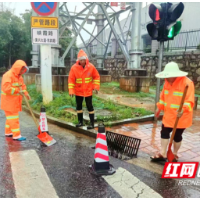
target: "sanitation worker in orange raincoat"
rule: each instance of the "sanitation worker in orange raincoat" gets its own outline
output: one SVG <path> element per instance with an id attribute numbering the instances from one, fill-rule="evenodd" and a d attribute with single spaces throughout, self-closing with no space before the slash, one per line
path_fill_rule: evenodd
<path id="1" fill-rule="evenodd" d="M 22 111 L 22 93 L 24 93 L 28 100 L 30 100 L 30 96 L 26 90 L 26 86 L 23 81 L 22 74 L 26 73 L 28 70 L 28 68 L 25 62 L 21 60 L 17 60 L 13 65 L 11 69 L 3 75 L 1 87 L 1 109 L 4 110 L 6 116 L 5 135 L 5 136 L 9 137 L 13 137 L 13 140 L 21 141 L 26 140 L 26 138 L 21 136 L 20 130 L 19 117 L 19 112 Z"/>
<path id="2" fill-rule="evenodd" d="M 166 161 L 167 146 L 169 145 L 170 132 L 172 132 L 175 122 L 177 116 L 180 118 L 177 127 L 173 143 L 173 152 L 175 156 L 174 162 L 178 161 L 177 153 L 180 148 L 182 140 L 182 135 L 185 129 L 192 125 L 193 112 L 194 100 L 194 85 L 192 81 L 185 76 L 189 73 L 180 71 L 178 66 L 175 62 L 171 62 L 166 65 L 164 70 L 156 75 L 157 78 L 165 78 L 165 81 L 163 89 L 161 93 L 159 102 L 157 104 L 157 110 L 155 114 L 158 118 L 161 111 L 164 111 L 164 114 L 162 122 L 161 139 L 161 152 L 156 155 L 151 157 L 151 161 Z M 189 86 L 184 103 L 183 107 L 182 112 L 177 112 L 183 95 L 184 89 L 188 83 Z"/>
<path id="3" fill-rule="evenodd" d="M 73 65 L 70 70 L 68 82 L 69 94 L 71 97 L 76 96 L 76 101 L 77 107 L 76 107 L 78 119 L 79 123 L 75 127 L 79 127 L 83 126 L 83 112 L 82 107 L 83 99 L 85 98 L 87 108 L 89 112 L 90 121 L 90 125 L 86 128 L 89 129 L 93 129 L 94 127 L 94 109 L 92 103 L 92 99 L 93 89 L 97 93 L 100 87 L 100 76 L 94 65 L 90 63 L 86 53 L 82 50 L 80 50 L 78 54 L 78 58 L 76 64 Z"/>

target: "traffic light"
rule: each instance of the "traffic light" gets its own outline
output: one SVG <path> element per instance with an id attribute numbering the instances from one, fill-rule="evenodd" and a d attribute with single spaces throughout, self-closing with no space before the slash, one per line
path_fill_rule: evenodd
<path id="1" fill-rule="evenodd" d="M 166 8 L 165 10 L 166 4 L 167 3 L 161 3 L 160 5 L 158 4 L 150 4 L 149 9 L 149 15 L 153 22 L 147 25 L 147 30 L 149 34 L 152 39 L 152 40 L 156 40 L 160 41 L 163 40 L 164 34 L 164 26 L 166 14 Z"/>
<path id="2" fill-rule="evenodd" d="M 169 40 L 174 38 L 180 31 L 182 26 L 182 23 L 179 21 L 177 21 L 175 25 L 174 25 L 170 28 L 167 36 L 169 39 Z"/>
<path id="3" fill-rule="evenodd" d="M 180 2 L 180 3 L 175 4 L 171 5 L 167 12 L 168 16 L 166 20 L 167 20 L 167 27 L 168 33 L 167 37 L 169 40 L 173 40 L 176 35 L 180 32 L 182 25 L 181 21 L 177 21 L 177 20 L 181 15 L 183 12 L 184 8 L 184 4 Z"/>
<path id="4" fill-rule="evenodd" d="M 149 16 L 153 21 L 154 22 L 147 25 L 147 30 L 152 39 L 152 40 L 163 41 L 173 40 L 176 35 L 180 32 L 181 28 L 181 23 L 179 20 L 177 23 L 177 20 L 181 15 L 184 9 L 184 4 L 180 2 L 180 3 L 175 4 L 169 3 L 161 3 L 160 5 L 156 4 L 150 4 L 149 9 Z"/>

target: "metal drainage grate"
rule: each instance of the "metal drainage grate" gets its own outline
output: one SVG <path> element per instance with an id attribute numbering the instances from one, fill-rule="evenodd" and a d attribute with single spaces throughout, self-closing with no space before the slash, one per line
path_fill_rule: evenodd
<path id="1" fill-rule="evenodd" d="M 109 150 L 109 154 L 117 158 L 118 158 L 122 159 L 123 157 L 122 155 L 128 156 L 129 158 L 136 157 L 137 155 L 138 150 L 140 145 L 141 139 L 131 137 L 127 136 L 112 132 L 108 131 L 106 131 L 106 134 L 107 144 L 110 151 Z M 126 157 L 125 159 L 127 159 Z"/>

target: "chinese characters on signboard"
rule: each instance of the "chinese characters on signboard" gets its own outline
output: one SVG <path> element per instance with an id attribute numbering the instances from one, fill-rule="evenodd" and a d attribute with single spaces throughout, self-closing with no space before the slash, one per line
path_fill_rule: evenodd
<path id="1" fill-rule="evenodd" d="M 34 27 L 37 28 L 35 27 L 40 28 L 58 28 L 58 18 L 56 17 L 31 17 L 31 27 L 34 28 Z"/>
<path id="2" fill-rule="evenodd" d="M 54 45 L 58 44 L 58 30 L 56 29 L 44 29 L 32 28 L 32 43 L 35 44 L 49 44 Z"/>
<path id="3" fill-rule="evenodd" d="M 121 10 L 126 10 L 126 2 L 121 2 L 120 7 L 121 5 Z"/>
<path id="4" fill-rule="evenodd" d="M 32 44 L 42 44 L 53 45 L 57 45 L 59 42 L 58 35 L 58 17 L 46 17 L 36 16 L 32 16 L 31 19 L 32 37 Z"/>
<path id="5" fill-rule="evenodd" d="M 121 10 L 126 10 L 126 2 L 120 2 L 120 6 Z M 114 6 L 118 7 L 118 2 L 111 2 L 111 4 L 110 5 L 114 7 Z"/>
<path id="6" fill-rule="evenodd" d="M 118 6 L 118 2 L 111 2 L 111 6 Z"/>
<path id="7" fill-rule="evenodd" d="M 45 113 L 41 113 L 40 116 L 40 129 L 43 133 L 44 132 L 48 131 L 48 129 L 46 115 Z"/>

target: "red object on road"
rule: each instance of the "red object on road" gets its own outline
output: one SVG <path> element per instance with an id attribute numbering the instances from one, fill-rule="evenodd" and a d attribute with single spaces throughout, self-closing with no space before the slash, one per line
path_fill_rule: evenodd
<path id="1" fill-rule="evenodd" d="M 49 135 L 48 128 L 47 120 L 46 116 L 46 112 L 44 107 L 41 108 L 40 119 L 40 124 L 38 128 L 39 132 L 39 134 L 37 136 L 45 145 L 50 146 L 56 143 L 56 141 Z"/>
<path id="2" fill-rule="evenodd" d="M 106 138 L 105 127 L 103 124 L 100 124 L 98 127 L 98 132 L 96 141 L 95 152 L 94 159 L 94 163 L 95 164 L 91 165 L 92 172 L 96 175 L 111 175 L 115 173 L 116 172 L 112 165 L 109 164 L 109 160 L 108 149 Z"/>
<path id="3" fill-rule="evenodd" d="M 31 114 L 35 123 L 35 124 L 38 128 L 39 134 L 37 135 L 38 139 L 42 142 L 47 146 L 50 146 L 56 143 L 56 140 L 51 137 L 48 133 L 47 131 L 42 132 L 40 128 L 40 124 L 38 127 L 38 123 L 37 121 L 30 105 L 24 94 L 22 92 L 22 94 L 27 106 L 28 107 Z M 45 112 L 45 109 L 43 108 L 40 109 Z"/>

